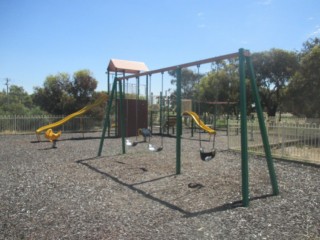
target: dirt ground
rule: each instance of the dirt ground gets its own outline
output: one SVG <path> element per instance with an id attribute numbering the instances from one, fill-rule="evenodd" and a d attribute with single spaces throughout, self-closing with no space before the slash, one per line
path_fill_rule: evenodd
<path id="1" fill-rule="evenodd" d="M 150 152 L 146 143 L 140 143 L 134 147 L 128 147 L 125 155 L 121 154 L 121 139 L 105 139 L 102 157 L 97 157 L 101 133 L 86 134 L 84 139 L 81 134 L 63 134 L 55 150 L 48 141 L 36 142 L 35 135 L 0 135 L 0 239 L 320 239 L 320 167 L 276 160 L 275 167 L 279 185 L 280 195 L 273 197 L 266 162 L 263 157 L 250 156 L 249 162 L 250 192 L 250 207 L 241 207 L 241 157 L 239 153 L 227 150 L 227 140 L 224 132 L 219 132 L 216 141 L 217 155 L 212 161 L 206 162 L 201 161 L 199 155 L 199 144 L 196 137 L 184 136 L 182 142 L 182 161 L 181 174 L 176 176 L 176 153 L 175 138 L 165 137 L 162 152 Z M 159 146 L 161 141 L 160 137 L 152 137 L 152 143 Z M 203 142 L 204 146 L 209 149 L 211 143 Z"/>

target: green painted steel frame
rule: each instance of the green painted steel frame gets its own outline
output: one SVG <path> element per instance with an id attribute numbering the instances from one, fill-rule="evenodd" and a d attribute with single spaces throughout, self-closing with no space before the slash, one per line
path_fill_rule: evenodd
<path id="1" fill-rule="evenodd" d="M 147 76 L 146 80 L 148 83 L 148 76 L 157 73 L 162 73 L 171 70 L 175 70 L 177 75 L 176 90 L 176 107 L 177 115 L 181 116 L 181 70 L 186 67 L 193 66 L 197 66 L 201 64 L 208 63 L 220 60 L 229 59 L 238 57 L 239 59 L 240 96 L 241 124 L 241 160 L 242 182 L 242 200 L 243 206 L 247 207 L 249 204 L 249 178 L 248 155 L 247 123 L 247 110 L 246 87 L 246 67 L 249 71 L 250 81 L 259 121 L 260 130 L 264 146 L 269 172 L 274 195 L 278 195 L 279 191 L 273 161 L 271 154 L 269 142 L 264 121 L 259 95 L 252 63 L 249 51 L 241 48 L 238 52 L 221 56 L 183 64 L 176 66 L 164 68 L 132 75 L 115 78 L 109 100 L 99 148 L 98 156 L 102 156 L 101 155 L 106 129 L 109 125 L 110 127 L 109 117 L 114 96 L 117 90 L 117 82 L 119 82 L 120 106 L 120 111 L 122 112 L 123 93 L 122 92 L 122 81 L 131 78 L 136 77 L 138 82 L 139 76 Z M 176 174 L 181 174 L 181 145 L 182 123 L 182 118 L 177 116 L 176 147 Z M 125 154 L 124 119 L 123 114 L 121 116 L 121 121 L 122 153 Z"/>
<path id="2" fill-rule="evenodd" d="M 241 116 L 240 120 L 241 126 L 241 161 L 242 183 L 242 189 L 243 205 L 248 207 L 249 203 L 249 179 L 248 162 L 247 129 L 247 114 L 246 89 L 245 66 L 245 62 L 244 49 L 240 49 L 239 52 L 239 64 L 240 86 L 240 110 Z"/>
<path id="3" fill-rule="evenodd" d="M 100 143 L 98 152 L 98 156 L 101 156 L 103 146 L 104 142 L 105 134 L 108 127 L 110 127 L 110 114 L 113 101 L 113 100 L 115 96 L 114 96 L 116 92 L 117 85 L 117 81 L 114 81 L 110 97 L 109 98 L 106 111 L 104 124 L 103 127 L 102 134 L 100 139 Z"/>
<path id="4" fill-rule="evenodd" d="M 260 98 L 256 82 L 254 70 L 251 58 L 250 57 L 246 57 L 247 69 L 249 69 L 250 78 L 252 90 L 255 101 L 256 110 L 258 118 L 260 130 L 264 148 L 266 158 L 268 167 L 269 174 L 273 190 L 273 195 L 277 195 L 279 194 L 279 190 L 277 180 L 270 148 L 270 146 L 267 132 L 264 119 L 263 114 L 262 108 L 260 102 Z"/>
<path id="5" fill-rule="evenodd" d="M 182 121 L 181 114 L 182 116 L 181 109 L 181 68 L 177 68 L 176 71 L 177 78 L 176 93 L 176 109 L 177 119 L 176 123 L 177 127 L 176 132 L 176 174 L 180 174 L 181 172 L 181 143 L 182 125 Z"/>
<path id="6" fill-rule="evenodd" d="M 118 81 L 119 85 L 119 89 L 120 101 L 119 105 L 120 117 L 120 124 L 122 143 L 122 154 L 124 154 L 126 153 L 125 142 L 125 132 L 126 134 L 125 121 L 123 111 L 123 104 L 124 96 L 122 88 L 122 81 Z"/>

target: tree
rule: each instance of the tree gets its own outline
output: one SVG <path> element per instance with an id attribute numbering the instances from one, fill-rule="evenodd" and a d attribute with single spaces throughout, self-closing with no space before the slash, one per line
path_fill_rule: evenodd
<path id="1" fill-rule="evenodd" d="M 201 74 L 196 73 L 191 70 L 187 68 L 183 68 L 181 72 L 181 97 L 186 99 L 190 99 L 194 97 L 195 91 L 195 87 L 198 82 L 202 76 Z M 170 76 L 175 77 L 171 80 L 171 84 L 176 84 L 177 80 L 176 71 L 170 71 L 168 72 Z M 176 91 L 172 94 L 175 95 L 176 95 Z"/>
<path id="2" fill-rule="evenodd" d="M 90 110 L 87 114 L 89 114 L 93 117 L 98 120 L 103 120 L 103 119 L 105 115 L 105 111 L 107 103 L 107 102 L 108 101 L 104 102 L 94 108 Z M 93 102 L 102 97 L 107 95 L 107 92 L 103 91 L 101 92 L 94 92 L 92 98 L 91 102 Z"/>
<path id="3" fill-rule="evenodd" d="M 286 51 L 279 49 L 272 49 L 269 51 L 257 53 L 252 54 L 252 60 L 254 67 L 256 75 L 257 84 L 260 89 L 260 93 L 262 104 L 266 109 L 268 116 L 275 116 L 277 110 L 283 99 L 284 94 L 284 90 L 288 84 L 289 80 L 295 73 L 298 66 L 298 60 L 297 55 L 293 52 Z"/>
<path id="4" fill-rule="evenodd" d="M 35 106 L 33 105 L 31 97 L 23 88 L 15 85 L 11 85 L 8 94 L 4 91 L 0 93 L 0 114 L 21 115 L 28 115 L 36 113 L 39 113 L 39 109 Z M 42 112 L 40 111 L 40 113 L 44 113 Z"/>
<path id="5" fill-rule="evenodd" d="M 297 72 L 290 83 L 288 87 L 287 96 L 287 102 L 286 107 L 292 111 L 295 114 L 299 116 L 314 117 L 320 117 L 320 111 L 319 107 L 320 103 L 320 91 L 319 93 L 320 85 L 320 39 L 316 38 L 308 41 L 303 45 L 304 47 L 300 55 L 300 66 Z"/>
<path id="6" fill-rule="evenodd" d="M 70 88 L 71 90 L 70 76 L 66 73 L 59 73 L 56 75 L 49 75 L 46 79 L 43 85 L 43 88 L 37 87 L 34 90 L 33 98 L 33 102 L 37 105 L 43 110 L 51 114 L 64 114 L 69 111 L 69 106 L 75 101 L 70 98 Z"/>
<path id="7" fill-rule="evenodd" d="M 66 115 L 76 111 L 80 109 L 89 103 L 93 96 L 94 91 L 97 86 L 97 82 L 92 76 L 89 70 L 81 70 L 74 73 L 72 82 L 68 73 L 59 73 L 55 75 L 51 75 L 47 77 L 44 83 L 42 88 L 38 87 L 34 89 L 33 99 L 34 103 L 38 105 L 42 109 L 46 111 L 51 114 Z"/>
<path id="8" fill-rule="evenodd" d="M 95 90 L 97 86 L 97 82 L 95 78 L 93 78 L 92 73 L 88 70 L 82 70 L 75 72 L 73 76 L 73 81 L 71 85 L 71 91 L 73 96 L 75 100 L 75 106 L 77 109 L 82 107 L 88 103 L 92 97 Z"/>
<path id="9" fill-rule="evenodd" d="M 307 40 L 307 41 L 303 43 L 303 47 L 299 55 L 301 56 L 299 57 L 304 57 L 302 56 L 309 54 L 311 50 L 315 47 L 320 45 L 320 38 L 315 37 L 315 38 Z"/>
<path id="10" fill-rule="evenodd" d="M 202 102 L 239 102 L 239 81 L 238 66 L 238 62 L 234 60 L 224 60 L 226 61 L 221 61 L 212 64 L 212 71 L 202 78 L 201 79 L 200 84 L 198 88 L 198 93 L 197 98 Z M 238 113 L 237 105 L 233 105 L 232 112 L 237 115 Z M 228 106 L 225 106 L 224 112 L 229 111 Z M 211 109 L 207 111 L 212 112 Z M 249 94 L 249 91 L 246 92 Z"/>

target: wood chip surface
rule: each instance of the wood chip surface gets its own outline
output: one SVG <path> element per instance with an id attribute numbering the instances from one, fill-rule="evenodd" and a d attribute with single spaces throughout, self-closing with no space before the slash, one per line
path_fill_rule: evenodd
<path id="1" fill-rule="evenodd" d="M 184 135 L 182 141 L 181 174 L 176 176 L 176 153 L 175 138 L 165 137 L 162 152 L 149 152 L 147 142 L 126 149 L 126 154 L 121 154 L 121 139 L 110 138 L 105 140 L 102 157 L 97 157 L 101 133 L 91 133 L 82 138 L 82 134 L 62 134 L 56 148 L 51 148 L 51 143 L 46 141 L 36 142 L 35 135 L 0 135 L 0 239 L 320 239 L 320 167 L 275 160 L 275 167 L 279 185 L 280 195 L 273 197 L 266 161 L 263 157 L 249 156 L 250 206 L 246 208 L 241 206 L 241 154 L 227 150 L 227 139 L 224 132 L 218 132 L 216 139 L 217 154 L 213 161 L 205 162 L 200 160 L 198 138 Z M 156 136 L 150 140 L 156 147 L 161 141 L 160 137 Z M 211 144 L 203 141 L 202 145 L 210 150 Z"/>

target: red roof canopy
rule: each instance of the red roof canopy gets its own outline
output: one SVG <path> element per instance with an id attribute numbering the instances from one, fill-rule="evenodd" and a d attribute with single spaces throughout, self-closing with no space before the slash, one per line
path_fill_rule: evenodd
<path id="1" fill-rule="evenodd" d="M 108 71 L 113 72 L 122 72 L 136 74 L 142 71 L 147 71 L 149 70 L 145 63 L 141 62 L 132 61 L 113 59 L 111 59 L 108 66 Z"/>

